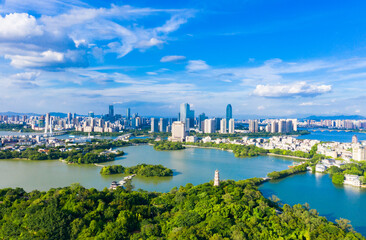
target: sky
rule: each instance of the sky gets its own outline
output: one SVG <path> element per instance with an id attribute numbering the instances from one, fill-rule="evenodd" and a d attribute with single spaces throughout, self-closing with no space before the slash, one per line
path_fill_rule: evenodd
<path id="1" fill-rule="evenodd" d="M 116 113 L 124 114 L 127 108 L 146 116 L 176 116 L 181 103 L 188 102 L 197 114 L 204 112 L 209 116 L 225 116 L 226 105 L 230 103 L 233 107 L 233 116 L 237 118 L 249 116 L 296 116 L 319 115 L 366 115 L 366 32 L 366 1 L 314 0 L 276 0 L 216 0 L 154 1 L 136 0 L 132 1 L 26 0 L 0 0 L 0 113 L 5 111 L 42 113 L 49 112 L 75 112 L 83 115 L 92 110 L 97 114 L 108 113 L 108 104 L 114 104 Z"/>

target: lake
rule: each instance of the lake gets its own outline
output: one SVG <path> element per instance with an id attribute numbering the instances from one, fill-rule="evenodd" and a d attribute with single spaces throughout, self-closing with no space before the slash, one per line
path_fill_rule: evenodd
<path id="1" fill-rule="evenodd" d="M 296 137 L 299 139 L 307 139 L 323 141 L 327 141 L 348 142 L 352 142 L 352 138 L 354 134 L 357 136 L 359 141 L 361 141 L 366 140 L 366 133 L 351 132 L 341 131 L 340 132 L 336 131 L 329 131 L 325 129 L 304 129 L 307 130 L 311 133 L 307 135 L 303 135 Z M 323 132 L 320 130 L 324 130 Z"/>
<path id="2" fill-rule="evenodd" d="M 237 180 L 255 177 L 265 177 L 267 173 L 277 170 L 287 169 L 288 165 L 292 164 L 291 160 L 275 157 L 265 156 L 261 156 L 250 158 L 235 158 L 233 153 L 225 151 L 210 149 L 192 148 L 176 151 L 155 151 L 152 146 L 146 145 L 132 146 L 120 148 L 127 154 L 111 162 L 103 164 L 108 165 L 120 164 L 124 166 L 133 166 L 140 163 L 155 164 L 161 164 L 174 170 L 174 177 L 135 177 L 132 182 L 136 189 L 140 188 L 151 191 L 156 191 L 165 192 L 170 191 L 173 187 L 177 187 L 191 183 L 195 185 L 207 182 L 213 179 L 215 170 L 219 168 L 221 179 L 232 179 Z M 102 189 L 109 186 L 113 180 L 121 180 L 124 174 L 106 176 L 102 176 L 99 172 L 101 168 L 93 165 L 87 165 L 67 164 L 56 160 L 52 161 L 7 160 L 0 160 L 0 188 L 11 187 L 23 187 L 27 192 L 35 189 L 46 190 L 50 188 L 67 186 L 73 183 L 78 182 L 85 187 L 90 188 Z"/>
<path id="3" fill-rule="evenodd" d="M 281 202 L 286 203 L 291 205 L 299 203 L 301 204 L 308 203 L 312 209 L 316 209 L 321 215 L 327 217 L 328 220 L 335 221 L 335 219 L 344 218 L 350 220 L 353 227 L 359 232 L 366 236 L 366 223 L 365 219 L 366 213 L 366 189 L 363 189 L 346 185 L 337 187 L 333 184 L 329 175 L 319 173 L 313 174 L 309 172 L 307 173 L 294 175 L 280 180 L 267 182 L 261 185 L 259 189 L 265 197 L 269 197 L 275 195 L 280 198 Z"/>

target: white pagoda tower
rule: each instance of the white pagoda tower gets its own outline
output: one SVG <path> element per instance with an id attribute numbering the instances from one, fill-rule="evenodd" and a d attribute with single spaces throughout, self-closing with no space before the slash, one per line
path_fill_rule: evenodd
<path id="1" fill-rule="evenodd" d="M 215 172 L 214 182 L 214 186 L 219 186 L 220 184 L 219 176 L 219 172 L 217 169 Z"/>

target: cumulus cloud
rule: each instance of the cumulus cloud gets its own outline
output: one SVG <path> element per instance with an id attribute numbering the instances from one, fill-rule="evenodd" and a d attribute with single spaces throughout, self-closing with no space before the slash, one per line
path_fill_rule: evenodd
<path id="1" fill-rule="evenodd" d="M 4 40 L 4 39 L 8 40 L 29 37 L 42 35 L 43 33 L 42 27 L 37 24 L 35 17 L 30 15 L 26 13 L 11 13 L 4 16 L 3 18 L 0 14 L 0 40 Z"/>
<path id="2" fill-rule="evenodd" d="M 209 65 L 207 65 L 205 61 L 201 60 L 190 60 L 187 65 L 186 68 L 189 72 L 194 72 L 199 71 L 206 70 L 210 68 Z"/>
<path id="3" fill-rule="evenodd" d="M 95 58 L 103 59 L 103 54 L 116 53 L 119 58 L 123 57 L 135 49 L 142 51 L 154 47 L 160 47 L 168 41 L 168 36 L 171 32 L 175 31 L 191 17 L 193 12 L 189 10 L 138 8 L 126 5 L 122 6 L 113 5 L 109 8 L 95 8 L 88 6 L 77 6 L 70 5 L 70 9 L 54 15 L 30 15 L 26 13 L 14 13 L 8 14 L 4 17 L 0 16 L 0 55 L 10 60 L 11 65 L 21 68 L 62 67 L 83 67 L 88 66 L 88 60 Z M 160 14 L 164 22 L 157 22 L 147 28 L 140 24 L 140 18 L 146 18 Z"/>
<path id="4" fill-rule="evenodd" d="M 64 54 L 59 52 L 56 52 L 49 50 L 41 53 L 34 53 L 33 56 L 11 55 L 5 55 L 5 58 L 11 60 L 11 65 L 15 66 L 13 67 L 23 68 L 38 67 L 47 66 L 54 63 L 60 63 L 64 61 Z"/>
<path id="5" fill-rule="evenodd" d="M 300 97 L 311 97 L 319 95 L 330 92 L 332 88 L 331 85 L 321 85 L 309 84 L 305 82 L 296 82 L 291 84 L 283 85 L 257 85 L 252 94 L 263 97 L 277 98 Z"/>
<path id="6" fill-rule="evenodd" d="M 183 60 L 187 58 L 184 56 L 175 55 L 171 55 L 169 56 L 165 56 L 161 58 L 160 62 L 173 62 Z"/>

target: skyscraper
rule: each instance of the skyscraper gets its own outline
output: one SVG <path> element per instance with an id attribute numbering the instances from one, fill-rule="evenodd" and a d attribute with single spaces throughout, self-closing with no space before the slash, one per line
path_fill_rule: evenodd
<path id="1" fill-rule="evenodd" d="M 226 108 L 226 119 L 227 127 L 228 129 L 229 121 L 232 117 L 232 108 L 231 104 L 228 104 Z"/>
<path id="2" fill-rule="evenodd" d="M 216 129 L 216 121 L 213 119 L 205 119 L 204 122 L 204 133 L 215 133 Z"/>
<path id="3" fill-rule="evenodd" d="M 159 126 L 158 122 L 159 123 L 157 118 L 151 118 L 151 132 L 158 132 L 159 130 Z"/>
<path id="4" fill-rule="evenodd" d="M 190 109 L 190 105 L 187 103 L 182 103 L 180 106 L 180 121 L 184 123 L 186 125 L 186 129 L 187 131 L 190 127 L 194 127 L 194 111 Z M 187 125 L 187 119 L 189 119 L 189 125 Z"/>
<path id="5" fill-rule="evenodd" d="M 109 105 L 109 118 L 113 118 L 114 116 L 114 106 L 113 105 Z"/>
<path id="6" fill-rule="evenodd" d="M 164 118 L 160 118 L 159 125 L 159 131 L 162 132 L 167 132 L 168 120 L 169 119 Z"/>
<path id="7" fill-rule="evenodd" d="M 258 132 L 258 121 L 256 120 L 249 120 L 249 131 L 253 133 Z"/>
<path id="8" fill-rule="evenodd" d="M 72 120 L 71 122 L 72 118 L 72 114 L 69 112 L 67 115 L 67 123 L 70 124 L 71 124 Z"/>
<path id="9" fill-rule="evenodd" d="M 201 132 L 203 130 L 204 120 L 208 118 L 206 117 L 205 113 L 203 113 L 199 115 L 198 118 L 198 127 Z"/>
<path id="10" fill-rule="evenodd" d="M 232 117 L 229 121 L 229 125 L 228 132 L 231 133 L 235 133 L 235 122 L 233 118 Z"/>
<path id="11" fill-rule="evenodd" d="M 220 133 L 224 133 L 223 134 L 227 132 L 227 124 L 226 119 L 221 119 L 220 124 Z"/>
<path id="12" fill-rule="evenodd" d="M 131 117 L 131 115 L 130 108 L 127 108 L 126 117 L 128 119 L 132 118 Z"/>

